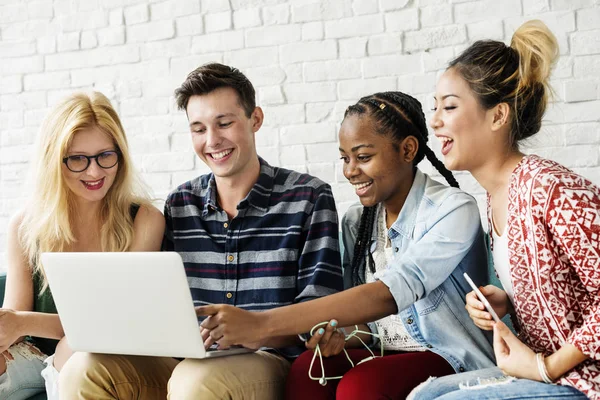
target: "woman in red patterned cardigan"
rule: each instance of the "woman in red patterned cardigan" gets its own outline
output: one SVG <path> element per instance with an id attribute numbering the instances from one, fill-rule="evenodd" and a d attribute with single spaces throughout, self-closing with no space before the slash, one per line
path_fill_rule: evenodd
<path id="1" fill-rule="evenodd" d="M 519 333 L 518 338 L 501 322 L 495 323 L 473 292 L 467 295 L 467 308 L 475 324 L 482 329 L 494 331 L 494 347 L 498 368 L 476 371 L 432 380 L 413 394 L 416 399 L 482 399 L 547 398 L 600 399 L 600 189 L 587 180 L 555 162 L 520 152 L 518 144 L 539 131 L 549 92 L 548 79 L 558 53 L 556 38 L 541 21 L 528 21 L 514 33 L 510 47 L 492 40 L 476 42 L 453 61 L 439 80 L 435 97 L 436 106 L 431 125 L 441 142 L 445 165 L 451 170 L 468 170 L 488 192 L 488 219 L 495 268 L 505 290 L 490 286 L 480 288 L 500 317 L 510 313 Z"/>

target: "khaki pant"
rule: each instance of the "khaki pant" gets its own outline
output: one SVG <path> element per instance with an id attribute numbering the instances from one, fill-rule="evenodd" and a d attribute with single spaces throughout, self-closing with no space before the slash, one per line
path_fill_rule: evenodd
<path id="1" fill-rule="evenodd" d="M 207 359 L 187 359 L 179 363 L 176 359 L 166 358 L 75 353 L 63 368 L 60 374 L 59 393 L 62 400 L 80 399 L 99 400 L 117 399 L 121 400 L 138 399 L 150 400 L 157 399 L 186 399 L 275 400 L 283 398 L 286 377 L 291 364 L 282 357 L 266 352 L 260 352 Z"/>

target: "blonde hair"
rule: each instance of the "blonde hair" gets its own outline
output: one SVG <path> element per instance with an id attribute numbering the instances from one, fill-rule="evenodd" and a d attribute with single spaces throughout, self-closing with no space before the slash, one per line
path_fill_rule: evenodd
<path id="1" fill-rule="evenodd" d="M 90 93 L 76 93 L 68 97 L 53 109 L 44 120 L 37 138 L 36 151 L 32 165 L 32 192 L 24 212 L 22 222 L 19 228 L 19 239 L 25 254 L 35 273 L 39 273 L 43 279 L 42 292 L 47 286 L 45 274 L 39 257 L 42 252 L 61 252 L 77 241 L 72 229 L 73 218 L 76 212 L 73 192 L 66 185 L 62 170 L 62 160 L 66 155 L 75 134 L 81 130 L 96 127 L 110 137 L 120 155 L 117 173 L 113 183 L 103 200 L 99 217 L 102 223 L 100 234 L 102 251 L 125 251 L 130 248 L 133 238 L 133 219 L 131 215 L 131 204 L 150 205 L 146 190 L 134 171 L 129 153 L 128 143 L 119 117 L 109 101 L 101 92 Z"/>
<path id="2" fill-rule="evenodd" d="M 550 73 L 558 57 L 558 44 L 556 38 L 544 23 L 538 20 L 530 20 L 521 25 L 513 35 L 510 47 L 501 42 L 491 40 L 477 41 L 450 63 L 449 68 L 455 68 L 467 82 L 485 109 L 490 109 L 501 103 L 508 103 L 511 113 L 511 133 L 509 139 L 511 147 L 517 147 L 517 142 L 533 135 L 540 130 L 542 118 L 545 112 L 549 97 L 552 92 L 549 82 Z"/>

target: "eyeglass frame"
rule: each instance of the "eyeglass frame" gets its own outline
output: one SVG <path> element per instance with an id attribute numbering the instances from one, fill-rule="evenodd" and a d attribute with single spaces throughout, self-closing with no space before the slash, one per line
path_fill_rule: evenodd
<path id="1" fill-rule="evenodd" d="M 107 150 L 92 156 L 82 155 L 84 154 L 79 154 L 71 156 L 67 156 L 62 159 L 62 161 L 68 169 L 72 172 L 77 173 L 86 171 L 90 166 L 93 158 L 98 166 L 103 169 L 108 169 L 112 168 L 118 164 L 121 158 L 122 153 L 118 150 Z M 85 157 L 87 160 L 87 164 L 85 168 L 81 170 L 74 170 L 69 167 L 68 162 L 69 158 L 74 156 L 81 157 Z M 112 166 L 106 167 L 101 165 L 98 161 L 98 157 L 107 153 L 115 153 L 117 156 L 117 160 Z"/>

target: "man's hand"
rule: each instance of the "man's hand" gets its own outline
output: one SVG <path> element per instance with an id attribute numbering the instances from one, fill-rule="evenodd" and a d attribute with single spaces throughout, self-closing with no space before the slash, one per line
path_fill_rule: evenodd
<path id="1" fill-rule="evenodd" d="M 494 322 L 490 313 L 486 310 L 484 305 L 478 298 L 475 292 L 471 291 L 466 296 L 466 308 L 475 325 L 484 330 L 493 330 Z M 485 297 L 499 317 L 502 318 L 508 313 L 509 313 L 512 307 L 509 298 L 505 291 L 500 289 L 493 285 L 486 285 L 488 286 L 478 288 Z"/>
<path id="2" fill-rule="evenodd" d="M 209 349 L 214 343 L 216 343 L 214 339 L 210 336 L 210 330 L 200 327 L 200 330 L 205 349 Z"/>
<path id="3" fill-rule="evenodd" d="M 494 350 L 498 367 L 506 374 L 518 378 L 528 379 L 536 381 L 542 381 L 538 368 L 535 353 L 515 336 L 504 323 L 500 322 L 494 324 Z"/>
<path id="4" fill-rule="evenodd" d="M 205 342 L 205 347 L 210 347 L 213 343 L 217 343 L 220 349 L 226 349 L 233 345 L 240 345 L 248 348 L 255 349 L 262 347 L 262 343 L 267 337 L 265 334 L 265 318 L 263 313 L 247 311 L 230 305 L 219 304 L 195 307 L 197 316 L 208 316 L 200 325 L 203 328 L 202 335 Z"/>
<path id="5" fill-rule="evenodd" d="M 20 336 L 23 336 L 20 333 L 20 320 L 18 315 L 15 311 L 8 309 L 0 309 L 0 354 L 6 350 L 19 339 Z"/>
<path id="6" fill-rule="evenodd" d="M 343 350 L 346 343 L 344 334 L 336 328 L 337 324 L 337 320 L 331 320 L 325 328 L 319 328 L 317 331 L 306 343 L 306 348 L 313 350 L 318 346 L 323 357 L 328 357 L 340 354 Z"/>

